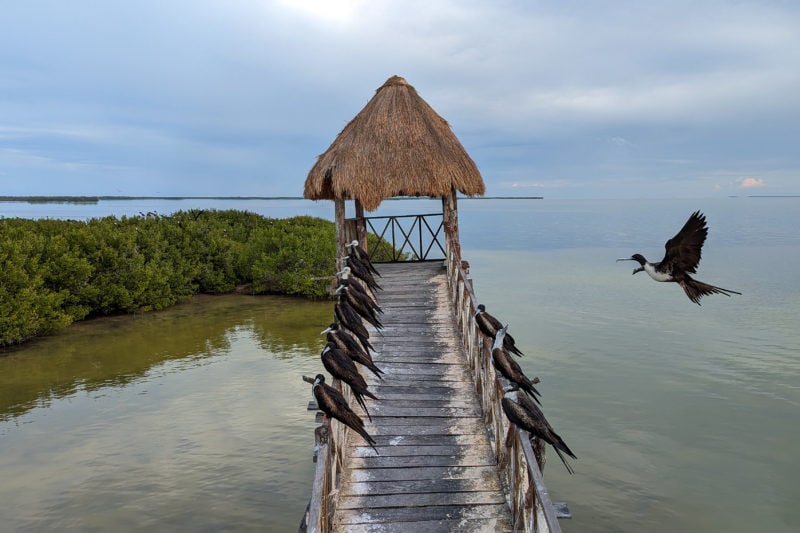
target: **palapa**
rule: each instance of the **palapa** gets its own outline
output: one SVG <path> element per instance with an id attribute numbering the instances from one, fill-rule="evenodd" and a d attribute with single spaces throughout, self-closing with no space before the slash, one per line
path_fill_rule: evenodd
<path id="1" fill-rule="evenodd" d="M 453 189 L 467 196 L 484 195 L 485 186 L 478 169 L 444 119 L 434 111 L 402 77 L 392 75 L 376 92 L 374 96 L 367 104 L 342 130 L 328 149 L 319 158 L 308 174 L 305 184 L 304 197 L 308 199 L 356 199 L 368 210 L 375 211 L 383 199 L 400 196 L 448 197 Z"/>

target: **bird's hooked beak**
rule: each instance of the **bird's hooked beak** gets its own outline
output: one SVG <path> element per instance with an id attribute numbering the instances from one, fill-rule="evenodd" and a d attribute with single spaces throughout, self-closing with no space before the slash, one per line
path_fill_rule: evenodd
<path id="1" fill-rule="evenodd" d="M 624 261 L 637 261 L 639 260 L 635 257 L 631 257 L 627 258 L 619 258 L 615 261 L 617 262 Z M 640 267 L 635 268 L 632 273 L 633 274 L 635 275 L 636 273 L 644 271 L 644 267 L 640 265 Z"/>

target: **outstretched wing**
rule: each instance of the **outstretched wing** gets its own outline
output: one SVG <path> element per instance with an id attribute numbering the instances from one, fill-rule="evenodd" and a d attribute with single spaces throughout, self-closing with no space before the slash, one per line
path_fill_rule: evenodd
<path id="1" fill-rule="evenodd" d="M 694 274 L 701 258 L 701 250 L 707 236 L 707 229 L 705 216 L 697 210 L 689 218 L 681 230 L 665 244 L 665 255 L 661 263 L 663 267 L 669 267 L 669 272 L 677 269 Z"/>

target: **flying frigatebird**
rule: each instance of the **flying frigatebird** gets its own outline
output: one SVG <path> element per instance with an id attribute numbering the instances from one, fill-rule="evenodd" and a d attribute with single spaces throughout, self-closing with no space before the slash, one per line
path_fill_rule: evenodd
<path id="1" fill-rule="evenodd" d="M 321 353 L 321 359 L 325 368 L 333 377 L 337 378 L 349 386 L 356 400 L 363 409 L 371 422 L 371 417 L 364 401 L 364 396 L 377 400 L 379 399 L 369 390 L 366 382 L 359 372 L 353 360 L 343 351 L 338 348 L 334 342 L 329 341 Z"/>
<path id="2" fill-rule="evenodd" d="M 503 346 L 504 338 L 507 334 L 508 324 L 497 331 L 491 351 L 492 362 L 496 370 L 509 381 L 516 384 L 538 403 L 541 404 L 540 400 L 536 397 L 541 395 L 538 390 L 533 385 L 539 382 L 538 377 L 531 381 L 522 371 L 519 364 L 511 357 Z"/>
<path id="3" fill-rule="evenodd" d="M 621 258 L 616 261 L 632 260 L 638 262 L 640 266 L 633 270 L 633 274 L 644 271 L 654 280 L 660 282 L 676 282 L 681 286 L 691 301 L 699 305 L 701 297 L 711 294 L 723 294 L 727 296 L 734 294 L 741 295 L 741 293 L 733 290 L 725 289 L 702 282 L 691 277 L 690 273 L 694 274 L 701 258 L 701 250 L 707 236 L 707 229 L 705 216 L 699 211 L 695 211 L 677 234 L 666 242 L 664 258 L 660 262 L 654 263 L 648 262 L 645 257 L 637 253 L 628 258 Z"/>
<path id="4" fill-rule="evenodd" d="M 355 431 L 378 453 L 375 440 L 369 435 L 365 429 L 363 420 L 350 408 L 345 399 L 339 391 L 325 383 L 325 378 L 323 374 L 318 374 L 313 382 L 312 391 L 318 406 L 328 417 L 338 420 Z"/>
<path id="5" fill-rule="evenodd" d="M 478 309 L 474 317 L 476 324 L 483 334 L 493 340 L 498 330 L 502 328 L 502 323 L 496 318 L 487 312 L 484 305 L 480 304 L 477 308 Z M 503 341 L 505 349 L 509 352 L 519 356 L 525 355 L 515 345 L 515 340 L 510 334 L 506 334 Z"/>
<path id="6" fill-rule="evenodd" d="M 553 429 L 538 406 L 529 399 L 527 395 L 519 393 L 518 385 L 514 384 L 507 388 L 501 402 L 502 408 L 510 422 L 534 436 L 548 443 L 553 447 L 569 473 L 573 475 L 574 471 L 567 461 L 563 454 L 565 453 L 574 459 L 578 459 L 558 434 Z"/>

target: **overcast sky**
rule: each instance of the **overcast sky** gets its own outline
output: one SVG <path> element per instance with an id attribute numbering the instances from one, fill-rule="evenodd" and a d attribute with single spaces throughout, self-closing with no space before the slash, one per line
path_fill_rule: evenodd
<path id="1" fill-rule="evenodd" d="M 800 194 L 800 1 L 636 1 L 276 0 L 0 1 L 0 195 L 212 195 L 301 196 L 306 175 L 317 158 L 391 74 L 403 76 L 450 125 L 482 172 L 488 195 L 533 195 L 553 198 L 708 197 L 757 194 Z"/>

